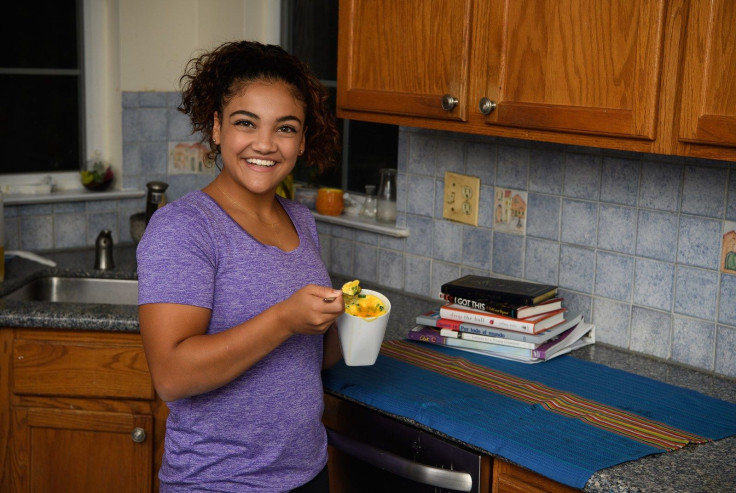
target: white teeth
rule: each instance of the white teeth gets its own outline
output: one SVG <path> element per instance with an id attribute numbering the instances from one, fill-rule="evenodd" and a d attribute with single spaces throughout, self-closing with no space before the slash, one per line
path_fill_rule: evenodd
<path id="1" fill-rule="evenodd" d="M 268 167 L 274 166 L 276 163 L 275 161 L 259 159 L 251 158 L 245 160 L 247 161 L 247 162 L 254 165 Z"/>

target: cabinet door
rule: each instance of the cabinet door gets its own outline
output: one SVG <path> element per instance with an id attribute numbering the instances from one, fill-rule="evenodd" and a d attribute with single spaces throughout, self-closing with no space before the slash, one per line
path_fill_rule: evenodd
<path id="1" fill-rule="evenodd" d="M 497 0 L 477 3 L 476 22 L 488 28 L 475 33 L 474 41 L 481 58 L 473 60 L 480 70 L 485 70 L 485 86 L 479 95 L 495 102 L 497 107 L 484 119 L 488 124 L 523 128 L 651 140 L 655 138 L 663 47 L 664 0 L 531 0 L 523 2 L 512 0 Z"/>
<path id="2" fill-rule="evenodd" d="M 533 472 L 511 464 L 505 461 L 496 458 L 493 463 L 493 482 L 491 490 L 495 493 L 572 493 L 580 491 L 542 476 Z"/>
<path id="3" fill-rule="evenodd" d="M 74 410 L 14 408 L 12 413 L 14 422 L 13 441 L 13 491 L 40 493 L 57 493 L 61 491 L 135 493 L 151 492 L 152 487 L 153 451 L 152 416 Z M 134 441 L 132 433 L 135 429 L 138 442 Z"/>
<path id="4" fill-rule="evenodd" d="M 341 0 L 339 8 L 338 97 L 338 110 L 344 110 L 465 121 L 467 110 L 472 0 Z M 459 103 L 449 111 L 442 108 L 444 94 L 451 94 Z"/>
<path id="5" fill-rule="evenodd" d="M 691 0 L 684 54 L 682 75 L 681 112 L 679 136 L 681 141 L 692 143 L 711 144 L 736 147 L 736 3 L 732 0 Z"/>

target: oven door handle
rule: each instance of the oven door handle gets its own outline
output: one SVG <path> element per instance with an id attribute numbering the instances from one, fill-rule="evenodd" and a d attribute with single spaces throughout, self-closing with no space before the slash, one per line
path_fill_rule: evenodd
<path id="1" fill-rule="evenodd" d="M 468 473 L 438 468 L 419 463 L 355 440 L 328 428 L 327 431 L 329 444 L 339 450 L 375 466 L 409 480 L 424 484 L 455 491 L 468 492 L 472 491 L 473 483 L 471 475 Z"/>

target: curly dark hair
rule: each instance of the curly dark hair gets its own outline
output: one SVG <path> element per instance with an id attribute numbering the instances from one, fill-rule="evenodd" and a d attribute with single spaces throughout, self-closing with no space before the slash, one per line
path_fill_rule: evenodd
<path id="1" fill-rule="evenodd" d="M 211 51 L 191 59 L 187 64 L 185 72 L 180 81 L 182 88 L 182 99 L 178 109 L 189 116 L 193 126 L 193 132 L 202 132 L 202 143 L 208 142 L 210 149 L 207 157 L 214 160 L 220 152 L 212 137 L 215 111 L 222 116 L 222 108 L 248 83 L 260 80 L 285 82 L 294 88 L 294 96 L 305 105 L 305 120 L 306 129 L 304 158 L 309 166 L 317 166 L 320 171 L 334 164 L 339 145 L 339 135 L 335 122 L 335 118 L 327 103 L 328 91 L 311 72 L 307 65 L 278 46 L 249 41 L 227 42 Z"/>

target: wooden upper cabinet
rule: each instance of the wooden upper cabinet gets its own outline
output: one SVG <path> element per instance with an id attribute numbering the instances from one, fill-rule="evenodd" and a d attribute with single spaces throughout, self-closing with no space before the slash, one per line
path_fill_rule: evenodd
<path id="1" fill-rule="evenodd" d="M 469 78 L 470 32 L 473 0 L 399 0 L 341 0 L 339 8 L 338 106 L 340 110 L 462 121 L 466 120 Z M 458 104 L 449 111 L 442 108 L 442 100 L 446 93 L 458 100 Z"/>
<path id="2" fill-rule="evenodd" d="M 489 2 L 478 2 L 473 22 L 488 28 L 474 33 L 474 60 L 480 75 L 478 94 L 495 102 L 497 107 L 484 119 L 487 124 L 502 126 L 650 140 L 655 139 L 663 48 L 665 0 L 532 0 L 521 2 L 514 0 L 497 0 Z"/>
<path id="3" fill-rule="evenodd" d="M 732 0 L 691 0 L 685 42 L 684 57 L 682 67 L 682 83 L 679 137 L 681 142 L 736 147 L 736 3 Z"/>

